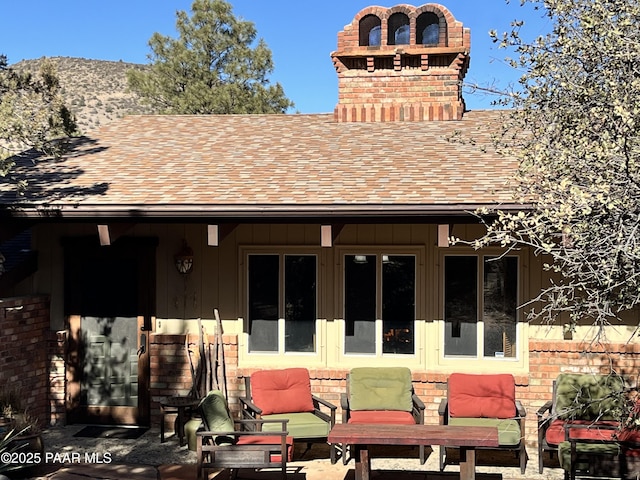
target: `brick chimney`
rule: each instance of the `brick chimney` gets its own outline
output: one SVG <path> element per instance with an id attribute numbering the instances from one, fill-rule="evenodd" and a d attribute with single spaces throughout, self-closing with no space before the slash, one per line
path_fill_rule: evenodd
<path id="1" fill-rule="evenodd" d="M 350 23 L 338 35 L 337 50 L 331 54 L 338 76 L 339 99 L 334 114 L 337 122 L 371 122 L 461 120 L 465 108 L 462 92 L 462 82 L 469 64 L 470 30 L 457 21 L 446 8 L 438 4 L 426 4 L 418 7 L 402 4 L 390 8 L 371 6 L 360 11 Z"/>

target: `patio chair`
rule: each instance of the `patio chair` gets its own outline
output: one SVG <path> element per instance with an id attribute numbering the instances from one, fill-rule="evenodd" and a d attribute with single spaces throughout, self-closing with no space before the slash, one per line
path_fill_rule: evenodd
<path id="1" fill-rule="evenodd" d="M 316 396 L 311 393 L 310 378 L 308 370 L 304 368 L 287 368 L 289 369 L 255 371 L 251 376 L 245 378 L 246 396 L 240 398 L 242 419 L 288 420 L 287 428 L 290 436 L 296 441 L 306 442 L 309 449 L 312 443 L 326 442 L 329 433 L 335 422 L 335 415 L 337 407 L 331 403 Z M 261 429 L 266 432 L 277 428 L 272 424 L 264 424 Z M 332 448 L 331 455 L 332 464 L 336 462 L 335 452 Z"/>
<path id="2" fill-rule="evenodd" d="M 635 443 L 635 448 L 630 448 L 625 456 L 632 460 L 638 460 L 640 452 L 637 447 L 640 435 L 636 430 L 627 430 L 620 423 L 619 413 L 623 407 L 621 401 L 626 388 L 624 379 L 617 375 L 578 373 L 561 373 L 553 382 L 551 399 L 538 409 L 538 447 L 539 473 L 543 473 L 545 451 L 552 457 L 559 454 L 559 461 L 563 468 L 577 462 L 576 454 L 585 449 L 594 459 L 599 453 L 598 443 L 605 455 L 611 450 L 619 447 L 612 440 L 625 440 L 618 442 L 626 448 Z M 601 460 L 598 465 L 591 463 L 592 475 L 596 476 L 613 471 L 612 466 Z M 637 471 L 637 467 L 630 462 L 630 468 Z M 569 432 L 576 437 L 569 438 Z"/>
<path id="3" fill-rule="evenodd" d="M 236 479 L 239 469 L 281 468 L 282 480 L 286 479 L 287 462 L 292 460 L 293 452 L 293 438 L 289 437 L 286 430 L 287 420 L 232 420 L 226 400 L 220 391 L 215 390 L 209 393 L 198 406 L 204 427 L 196 432 L 197 444 L 197 479 L 207 478 L 205 470 L 227 468 L 231 469 L 231 478 Z M 258 427 L 268 425 L 273 426 L 272 431 L 264 432 Z"/>
<path id="4" fill-rule="evenodd" d="M 478 426 L 497 427 L 499 439 L 499 450 L 512 450 L 517 454 L 522 475 L 526 470 L 527 455 L 525 447 L 525 421 L 526 411 L 520 401 L 516 399 L 515 378 L 510 374 L 475 374 L 453 373 L 448 378 L 447 398 L 442 399 L 438 411 L 440 425 Z M 440 445 L 440 472 L 447 466 L 447 451 L 456 448 Z"/>
<path id="5" fill-rule="evenodd" d="M 342 422 L 356 424 L 424 424 L 424 413 L 425 405 L 413 391 L 411 372 L 409 368 L 403 367 L 354 367 L 347 376 L 346 393 L 341 394 Z M 419 451 L 421 464 L 425 464 L 425 446 L 419 446 Z M 343 447 L 343 463 L 347 463 L 347 458 L 344 453 L 347 448 Z"/>

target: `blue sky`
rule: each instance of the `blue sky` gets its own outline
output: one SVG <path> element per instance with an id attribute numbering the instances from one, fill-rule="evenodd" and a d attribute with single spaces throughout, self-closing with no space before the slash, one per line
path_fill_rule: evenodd
<path id="1" fill-rule="evenodd" d="M 0 32 L 0 53 L 7 55 L 10 64 L 26 59 L 60 56 L 139 63 L 147 63 L 148 41 L 154 32 L 175 37 L 176 10 L 190 11 L 192 0 L 22 0 L 18 1 L 0 0 L 3 20 Z M 275 68 L 270 81 L 281 83 L 287 96 L 295 102 L 295 110 L 301 113 L 317 113 L 332 112 L 337 100 L 337 79 L 329 54 L 336 49 L 337 34 L 362 9 L 371 5 L 391 6 L 401 3 L 420 5 L 430 2 L 355 0 L 231 0 L 236 15 L 255 24 L 260 38 L 264 39 L 273 53 Z M 545 33 L 549 28 L 547 21 L 529 7 L 521 7 L 518 0 L 507 4 L 505 0 L 437 0 L 448 8 L 457 19 L 471 29 L 471 65 L 465 81 L 486 85 L 504 86 L 516 82 L 520 75 L 502 62 L 508 53 L 492 44 L 488 35 L 489 30 L 507 31 L 512 20 L 521 19 L 526 21 L 525 31 L 532 36 Z M 490 108 L 491 96 L 479 92 L 465 95 L 467 107 L 473 109 Z"/>

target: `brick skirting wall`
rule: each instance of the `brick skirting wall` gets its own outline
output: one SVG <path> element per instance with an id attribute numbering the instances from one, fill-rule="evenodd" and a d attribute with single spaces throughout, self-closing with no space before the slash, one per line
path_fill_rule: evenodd
<path id="1" fill-rule="evenodd" d="M 560 372 L 607 373 L 612 368 L 619 374 L 626 376 L 631 385 L 636 385 L 638 368 L 640 364 L 640 344 L 610 344 L 605 347 L 573 341 L 536 341 L 529 341 L 530 374 L 515 375 L 517 397 L 527 410 L 526 437 L 528 445 L 537 445 L 537 423 L 536 410 L 551 398 L 553 381 Z M 159 401 L 166 396 L 187 394 L 191 386 L 191 373 L 185 351 L 185 335 L 153 335 L 151 339 L 151 413 L 153 426 L 158 426 L 160 421 Z M 444 373 L 413 371 L 414 391 L 426 404 L 425 423 L 438 423 L 438 407 L 442 398 L 446 397 L 448 375 Z M 227 381 L 230 407 L 237 414 L 239 410 L 238 397 L 244 394 L 244 378 L 257 369 L 238 368 L 238 352 L 237 335 L 224 335 Z M 347 369 L 325 369 L 309 368 L 314 393 L 338 406 L 338 422 L 341 418 L 340 394 L 345 391 Z"/>
<path id="2" fill-rule="evenodd" d="M 43 296 L 0 300 L 0 384 L 12 382 L 25 392 L 25 405 L 46 424 L 64 424 L 66 420 L 64 399 L 66 393 L 65 370 L 65 352 L 66 338 L 64 332 L 55 333 L 49 330 L 49 299 Z M 635 386 L 640 365 L 640 344 L 610 344 L 606 346 L 591 345 L 575 341 L 544 341 L 534 340 L 529 342 L 530 374 L 516 375 L 517 395 L 527 410 L 526 433 L 527 443 L 534 446 L 537 441 L 537 425 L 536 412 L 551 396 L 553 381 L 560 372 L 607 373 L 611 368 L 628 379 L 629 383 Z M 186 395 L 191 387 L 191 372 L 185 349 L 185 335 L 153 334 L 150 339 L 151 369 L 150 387 L 151 391 L 151 426 L 159 426 L 160 416 L 159 402 L 164 397 L 174 395 Z M 442 398 L 446 397 L 447 373 L 413 371 L 414 390 L 426 405 L 425 423 L 438 423 L 438 407 Z M 244 394 L 244 378 L 257 369 L 238 368 L 238 344 L 236 335 L 223 335 L 230 406 L 236 414 L 239 409 L 238 397 Z M 340 407 L 340 393 L 345 391 L 347 369 L 324 369 L 310 368 L 313 392 Z M 338 408 L 338 420 L 342 414 Z"/>
<path id="3" fill-rule="evenodd" d="M 50 331 L 49 296 L 29 296 L 0 299 L 0 387 L 15 389 L 22 396 L 22 407 L 38 418 L 43 426 L 49 425 L 51 414 L 49 383 L 50 374 L 49 353 L 51 344 L 55 342 L 55 337 Z"/>

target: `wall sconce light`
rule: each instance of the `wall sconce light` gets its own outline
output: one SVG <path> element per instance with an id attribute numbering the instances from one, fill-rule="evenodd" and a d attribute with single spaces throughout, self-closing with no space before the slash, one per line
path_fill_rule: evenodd
<path id="1" fill-rule="evenodd" d="M 193 266 L 193 251 L 187 244 L 186 240 L 183 240 L 182 248 L 174 257 L 175 264 L 177 271 L 181 274 L 187 274 L 191 273 Z"/>

